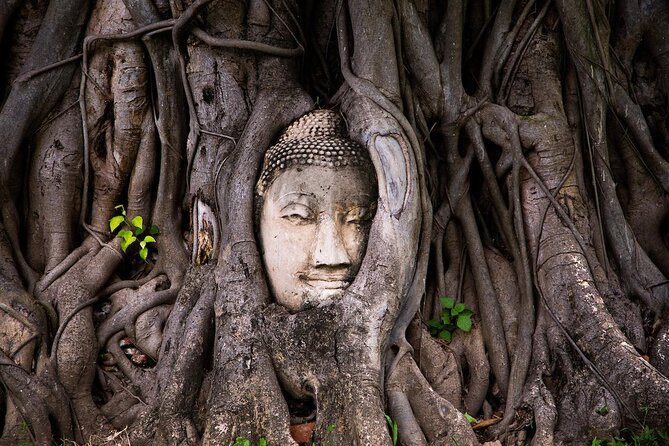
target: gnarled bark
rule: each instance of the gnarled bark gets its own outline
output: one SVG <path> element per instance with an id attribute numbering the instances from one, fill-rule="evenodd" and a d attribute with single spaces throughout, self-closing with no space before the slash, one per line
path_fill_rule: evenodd
<path id="1" fill-rule="evenodd" d="M 0 195 L 0 444 L 71 440 L 85 444 L 122 430 L 132 444 L 234 444 L 238 439 L 271 444 L 391 444 L 395 421 L 399 445 L 473 444 L 492 439 L 509 444 L 582 444 L 616 435 L 640 422 L 663 430 L 669 423 L 669 325 L 666 320 L 667 282 L 667 69 L 666 8 L 661 1 L 616 1 L 612 8 L 597 1 L 353 1 L 111 0 L 90 3 L 77 0 L 9 1 L 0 6 L 0 36 L 8 46 L 2 79 Z M 377 207 L 361 269 L 339 300 L 292 314 L 272 297 L 257 235 L 255 187 L 265 152 L 289 122 L 322 105 L 343 115 L 348 135 L 368 151 L 378 179 Z M 449 328 L 448 343 L 431 336 L 425 322 L 448 316 L 440 298 L 447 295 L 473 312 L 471 329 Z M 129 229 L 138 240 L 128 247 L 116 234 Z M 116 229 L 108 225 L 122 211 L 125 219 Z M 478 419 L 469 424 L 463 411 Z"/>

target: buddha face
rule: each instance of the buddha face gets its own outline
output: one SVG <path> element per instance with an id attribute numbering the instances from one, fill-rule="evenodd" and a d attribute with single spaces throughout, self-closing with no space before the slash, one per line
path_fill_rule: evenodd
<path id="1" fill-rule="evenodd" d="M 271 289 L 277 302 L 293 312 L 328 303 L 342 296 L 357 274 L 365 252 L 370 227 L 376 208 L 376 183 L 373 173 L 367 172 L 356 166 L 337 168 L 310 165 L 290 167 L 278 175 L 265 192 L 260 215 L 260 234 L 264 261 Z"/>

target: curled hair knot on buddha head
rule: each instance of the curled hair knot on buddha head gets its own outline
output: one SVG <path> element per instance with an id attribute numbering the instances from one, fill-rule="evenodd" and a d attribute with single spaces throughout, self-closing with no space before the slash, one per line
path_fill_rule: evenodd
<path id="1" fill-rule="evenodd" d="M 317 109 L 304 115 L 292 123 L 283 131 L 274 145 L 270 147 L 266 153 L 260 176 L 256 188 L 256 195 L 262 196 L 279 174 L 283 171 L 294 166 L 321 166 L 335 169 L 348 166 L 358 166 L 373 173 L 373 167 L 366 149 L 347 137 L 343 119 L 336 111 L 325 109 Z"/>

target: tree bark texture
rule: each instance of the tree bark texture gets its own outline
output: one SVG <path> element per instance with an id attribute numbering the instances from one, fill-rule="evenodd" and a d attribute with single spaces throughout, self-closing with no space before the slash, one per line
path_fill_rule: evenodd
<path id="1" fill-rule="evenodd" d="M 232 445 L 236 444 L 307 445 L 473 445 L 496 440 L 506 445 L 583 445 L 646 427 L 665 431 L 669 425 L 669 49 L 669 7 L 661 0 L 510 1 L 346 0 L 104 0 L 9 0 L 0 5 L 0 93 L 0 445 L 69 443 L 84 444 Z M 268 285 L 257 235 L 255 189 L 264 155 L 288 123 L 319 106 L 336 110 L 344 117 L 349 137 L 368 150 L 378 181 L 378 202 L 362 266 L 340 300 L 293 314 L 274 301 Z M 427 323 L 449 313 L 444 296 L 473 313 L 473 324 L 434 338 Z"/>

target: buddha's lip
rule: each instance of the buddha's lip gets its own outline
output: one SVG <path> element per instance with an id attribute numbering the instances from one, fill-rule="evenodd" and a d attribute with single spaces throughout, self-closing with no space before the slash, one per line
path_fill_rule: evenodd
<path id="1" fill-rule="evenodd" d="M 314 272 L 312 273 L 307 273 L 300 275 L 300 279 L 307 283 L 309 285 L 316 288 L 331 289 L 342 289 L 349 286 L 353 279 L 349 274 L 341 272 L 337 273 L 332 273 Z"/>
<path id="2" fill-rule="evenodd" d="M 331 281 L 352 282 L 353 278 L 347 271 L 341 271 L 339 272 L 330 273 L 324 272 L 306 272 L 299 274 L 299 279 L 306 281 Z"/>
<path id="3" fill-rule="evenodd" d="M 336 280 L 331 278 L 323 279 L 305 278 L 304 281 L 309 285 L 315 288 L 328 289 L 343 289 L 349 286 L 351 282 L 347 280 Z"/>

